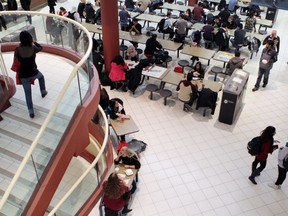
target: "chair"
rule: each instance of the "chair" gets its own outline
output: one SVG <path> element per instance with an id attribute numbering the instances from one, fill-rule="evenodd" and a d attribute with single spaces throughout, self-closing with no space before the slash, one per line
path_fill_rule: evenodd
<path id="1" fill-rule="evenodd" d="M 143 53 L 143 50 L 139 48 L 136 49 L 137 53 L 137 58 L 140 59 L 139 56 L 140 55 Z"/>
<path id="2" fill-rule="evenodd" d="M 189 61 L 185 60 L 179 60 L 178 63 L 178 65 L 182 67 L 182 71 L 184 74 L 184 68 L 188 66 L 189 66 Z"/>
<path id="3" fill-rule="evenodd" d="M 153 92 L 156 92 L 158 89 L 157 85 L 153 84 L 149 84 L 146 86 L 146 90 L 150 92 L 150 100 L 153 100 Z"/>
<path id="4" fill-rule="evenodd" d="M 172 61 L 172 57 L 171 56 L 167 56 L 169 57 L 164 61 L 166 69 L 168 67 L 168 63 Z"/>
<path id="5" fill-rule="evenodd" d="M 165 17 L 166 15 L 167 14 L 161 12 L 157 14 L 158 16 Z"/>
<path id="6" fill-rule="evenodd" d="M 159 92 L 162 97 L 164 97 L 164 103 L 165 107 L 167 103 L 167 98 L 171 96 L 172 94 L 172 92 L 170 90 L 166 89 L 161 89 Z"/>
<path id="7" fill-rule="evenodd" d="M 211 72 L 214 73 L 214 81 L 218 80 L 217 79 L 217 75 L 220 73 L 222 73 L 222 68 L 221 68 L 217 66 L 213 66 L 211 69 Z"/>
<path id="8" fill-rule="evenodd" d="M 182 1 L 177 1 L 176 3 L 179 5 L 184 5 L 184 2 Z"/>

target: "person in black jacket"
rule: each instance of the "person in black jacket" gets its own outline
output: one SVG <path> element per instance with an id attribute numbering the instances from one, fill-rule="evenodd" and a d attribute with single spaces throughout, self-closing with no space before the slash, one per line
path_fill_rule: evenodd
<path id="1" fill-rule="evenodd" d="M 55 14 L 55 10 L 54 6 L 56 6 L 56 0 L 48 0 L 49 12 L 50 13 L 51 13 Z"/>
<path id="2" fill-rule="evenodd" d="M 0 31 L 2 31 L 2 27 L 6 30 L 7 30 L 6 21 L 3 16 L 0 16 Z M 4 9 L 4 8 L 1 1 L 0 2 L 0 11 L 3 11 Z"/>
<path id="3" fill-rule="evenodd" d="M 22 9 L 26 11 L 30 11 L 31 0 L 20 0 L 20 2 Z M 30 24 L 30 25 L 32 24 L 32 20 L 31 15 L 27 15 L 27 19 L 26 22 L 27 20 Z"/>
<path id="4" fill-rule="evenodd" d="M 141 166 L 137 153 L 129 149 L 129 148 L 125 146 L 123 147 L 122 147 L 118 153 L 117 157 L 114 159 L 114 163 L 117 164 L 122 163 L 126 169 L 137 169 L 139 170 Z M 137 188 L 135 180 L 134 179 L 132 183 L 131 194 L 133 194 L 136 190 Z"/>
<path id="5" fill-rule="evenodd" d="M 232 45 L 237 48 L 238 48 L 239 45 L 242 46 L 244 45 L 244 43 L 246 32 L 247 31 L 243 30 L 243 24 L 241 23 L 240 22 L 237 26 L 237 28 L 234 33 L 234 38 L 232 39 L 231 40 Z"/>
<path id="6" fill-rule="evenodd" d="M 18 9 L 18 5 L 16 0 L 8 0 L 7 3 L 7 10 L 10 11 L 17 11 Z M 17 22 L 17 15 L 15 14 L 12 15 L 13 21 L 13 22 Z"/>
<path id="7" fill-rule="evenodd" d="M 156 50 L 158 50 L 162 49 L 162 45 L 156 40 L 157 38 L 157 34 L 152 34 L 152 35 L 148 40 L 147 38 L 146 45 L 144 52 L 144 55 L 147 57 L 153 57 L 154 54 Z"/>
<path id="8" fill-rule="evenodd" d="M 91 2 L 91 0 L 87 0 L 85 7 L 86 17 L 86 23 L 90 23 L 94 24 L 95 22 L 95 11 L 93 6 Z"/>

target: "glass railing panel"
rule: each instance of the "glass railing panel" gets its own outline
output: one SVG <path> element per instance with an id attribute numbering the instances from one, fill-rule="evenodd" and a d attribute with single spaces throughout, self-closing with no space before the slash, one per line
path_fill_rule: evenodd
<path id="1" fill-rule="evenodd" d="M 75 75 L 64 94 L 63 98 L 59 100 L 59 104 L 56 109 L 38 141 L 36 147 L 33 151 L 29 159 L 20 175 L 20 177 L 14 186 L 4 207 L 1 209 L 0 214 L 9 210 L 14 212 L 12 206 L 19 209 L 13 213 L 7 215 L 21 215 L 22 210 L 25 208 L 28 201 L 44 171 L 59 142 L 68 126 L 72 117 L 76 111 L 77 107 L 89 92 L 90 85 L 89 84 L 91 75 L 85 71 L 88 68 L 83 66 L 78 69 Z M 32 25 L 27 20 L 26 22 L 27 16 L 22 14 L 14 26 L 8 28 L 8 30 L 0 32 L 0 37 L 2 42 L 19 42 L 19 35 L 22 30 L 26 30 L 30 32 L 37 41 L 41 43 L 47 43 L 56 46 L 62 46 L 76 53 L 79 57 L 79 59 L 83 58 L 87 49 L 87 35 L 84 34 L 83 31 L 79 31 L 79 36 L 78 40 L 74 40 L 73 34 L 69 35 L 69 31 L 75 26 L 65 21 L 66 28 L 65 26 L 62 33 L 67 35 L 61 39 L 60 43 L 56 44 L 54 40 L 50 40 L 50 36 L 46 29 L 46 16 L 31 15 Z M 76 42 L 69 45 L 69 38 Z M 55 20 L 64 23 L 64 21 L 54 17 Z M 89 181 L 89 177 L 87 177 L 87 181 Z M 84 63 L 86 65 L 88 61 Z"/>

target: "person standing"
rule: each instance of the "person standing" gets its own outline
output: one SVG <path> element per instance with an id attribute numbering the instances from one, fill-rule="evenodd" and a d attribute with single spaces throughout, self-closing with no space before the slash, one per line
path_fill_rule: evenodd
<path id="1" fill-rule="evenodd" d="M 262 51 L 261 57 L 260 58 L 258 76 L 257 81 L 254 88 L 252 90 L 253 92 L 258 90 L 259 88 L 262 77 L 263 75 L 264 77 L 263 83 L 262 87 L 265 88 L 268 83 L 269 75 L 271 68 L 272 70 L 273 65 L 277 60 L 277 53 L 275 50 L 274 46 L 274 42 L 271 40 L 269 40 L 266 44 L 266 46 Z"/>
<path id="2" fill-rule="evenodd" d="M 276 189 L 280 189 L 283 182 L 285 181 L 288 170 L 284 168 L 283 162 L 288 156 L 288 143 L 287 141 L 285 146 L 280 148 L 278 154 L 278 177 L 275 183 L 269 183 L 268 186 L 273 188 Z"/>
<path id="3" fill-rule="evenodd" d="M 0 16 L 0 31 L 2 31 L 2 27 L 6 30 L 7 30 L 6 21 L 3 16 Z M 0 3 L 0 11 L 4 11 L 4 8 L 1 1 Z"/>
<path id="4" fill-rule="evenodd" d="M 35 79 L 39 79 L 40 90 L 42 98 L 46 96 L 48 92 L 46 90 L 45 83 L 45 79 L 42 73 L 38 69 L 35 61 L 36 57 L 36 53 L 40 52 L 42 50 L 42 46 L 33 40 L 32 35 L 27 31 L 22 31 L 19 37 L 20 41 L 20 45 L 16 49 L 14 53 L 14 57 L 18 59 L 21 65 L 19 73 L 19 77 L 23 86 L 27 105 L 29 113 L 30 118 L 34 118 L 34 111 L 32 99 L 31 86 L 31 82 Z"/>
<path id="5" fill-rule="evenodd" d="M 280 141 L 274 141 L 274 140 L 273 136 L 276 134 L 276 130 L 275 127 L 271 126 L 268 126 L 262 131 L 260 136 L 262 140 L 262 144 L 261 149 L 259 154 L 255 156 L 255 159 L 252 164 L 252 172 L 250 176 L 249 175 L 249 180 L 254 184 L 256 185 L 258 183 L 255 181 L 255 177 L 260 175 L 260 174 L 264 169 L 266 166 L 268 155 L 268 153 L 272 154 L 273 151 L 278 148 L 278 145 L 274 145 L 273 146 L 274 142 L 278 142 Z M 258 164 L 260 164 L 260 165 L 257 169 Z"/>
<path id="6" fill-rule="evenodd" d="M 20 0 L 20 2 L 22 9 L 26 11 L 30 11 L 31 0 Z M 30 25 L 32 24 L 32 20 L 31 15 L 27 15 L 27 20 L 25 21 L 28 21 Z"/>
<path id="7" fill-rule="evenodd" d="M 18 9 L 18 5 L 16 0 L 8 0 L 7 3 L 7 10 L 10 11 L 17 11 Z M 13 21 L 13 22 L 17 22 L 17 15 L 15 14 L 12 15 Z"/>
<path id="8" fill-rule="evenodd" d="M 264 38 L 263 45 L 266 45 L 268 41 L 268 40 L 272 40 L 274 43 L 274 47 L 277 53 L 278 54 L 279 54 L 280 46 L 280 38 L 281 37 L 277 36 L 277 32 L 276 30 L 272 30 L 271 35 L 268 35 L 265 39 Z"/>
<path id="9" fill-rule="evenodd" d="M 49 12 L 50 13 L 51 13 L 55 14 L 55 10 L 54 6 L 56 6 L 56 1 L 58 0 L 48 0 Z"/>
<path id="10" fill-rule="evenodd" d="M 86 3 L 85 7 L 86 17 L 86 23 L 90 23 L 94 24 L 96 20 L 94 19 L 96 18 L 95 15 L 96 12 L 94 7 L 95 7 L 91 2 L 91 0 L 87 0 Z"/>

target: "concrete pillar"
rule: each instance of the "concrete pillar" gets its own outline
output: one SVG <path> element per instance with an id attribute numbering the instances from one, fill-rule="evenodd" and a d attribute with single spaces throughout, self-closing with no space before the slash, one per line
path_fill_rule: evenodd
<path id="1" fill-rule="evenodd" d="M 119 54 L 119 35 L 118 14 L 118 1 L 112 0 L 103 0 L 105 1 L 101 1 L 101 12 L 102 28 L 103 38 L 102 36 L 104 51 L 103 49 L 104 54 L 105 66 L 105 71 L 108 72 L 110 71 L 110 67 L 111 61 L 115 56 Z"/>

